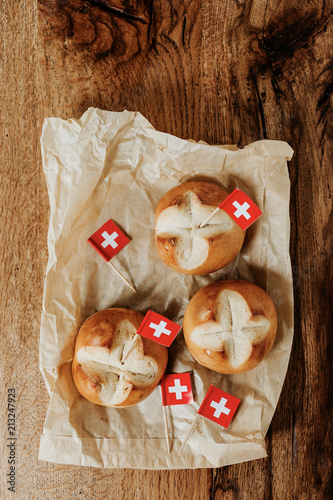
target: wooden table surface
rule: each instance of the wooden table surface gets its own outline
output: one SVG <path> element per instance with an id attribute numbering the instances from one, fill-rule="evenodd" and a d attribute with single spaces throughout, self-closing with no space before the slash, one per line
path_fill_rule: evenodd
<path id="1" fill-rule="evenodd" d="M 1 376 L 2 380 L 1 417 L 1 498 L 44 499 L 269 499 L 326 499 L 330 497 L 332 455 L 331 435 L 332 427 L 332 313 L 332 217 L 332 118 L 331 95 L 333 78 L 332 53 L 332 2 L 325 0 L 209 0 L 107 0 L 91 1 L 69 0 L 0 0 L 1 54 L 1 147 L 1 247 Z M 43 119 L 48 116 L 79 117 L 90 106 L 117 111 L 138 110 L 158 129 L 183 138 L 201 139 L 211 144 L 235 144 L 242 146 L 262 138 L 286 140 L 296 152 L 289 166 L 291 182 L 291 254 L 294 275 L 295 335 L 290 364 L 279 404 L 266 439 L 268 458 L 223 468 L 173 471 L 109 470 L 60 465 L 38 461 L 38 449 L 49 400 L 38 366 L 39 329 L 45 267 L 47 262 L 48 197 L 41 165 L 39 141 Z M 16 389 L 16 494 L 8 492 L 8 391 Z"/>

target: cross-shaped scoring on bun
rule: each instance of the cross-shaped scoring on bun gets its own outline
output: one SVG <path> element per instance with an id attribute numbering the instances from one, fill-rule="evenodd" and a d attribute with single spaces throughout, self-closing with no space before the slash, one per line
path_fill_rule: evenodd
<path id="1" fill-rule="evenodd" d="M 195 360 L 204 366 L 218 372 L 226 374 L 247 371 L 257 366 L 270 351 L 275 339 L 277 327 L 277 317 L 275 307 L 272 300 L 266 292 L 256 285 L 242 280 L 227 280 L 216 282 L 205 287 L 198 291 L 190 301 L 184 316 L 183 328 L 186 344 Z"/>
<path id="2" fill-rule="evenodd" d="M 156 209 L 155 218 L 155 237 L 157 250 L 160 257 L 169 267 L 181 273 L 197 275 L 209 274 L 229 264 L 237 255 L 241 249 L 245 234 L 237 224 L 224 210 L 219 210 L 204 227 L 199 227 L 218 206 L 226 199 L 229 194 L 226 190 L 214 184 L 206 182 L 188 182 L 177 186 L 166 193 L 161 199 Z"/>
<path id="3" fill-rule="evenodd" d="M 105 406 L 118 407 L 127 407 L 142 401 L 152 392 L 159 382 L 166 368 L 168 357 L 167 348 L 135 333 L 144 318 L 142 314 L 128 309 L 114 308 L 100 311 L 86 320 L 79 331 L 76 340 L 72 369 L 75 385 L 82 396 L 93 403 Z"/>

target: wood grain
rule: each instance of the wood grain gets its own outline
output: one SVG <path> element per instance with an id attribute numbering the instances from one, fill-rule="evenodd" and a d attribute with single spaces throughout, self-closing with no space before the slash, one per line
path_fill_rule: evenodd
<path id="1" fill-rule="evenodd" d="M 332 462 L 332 372 L 332 152 L 332 3 L 327 1 L 267 0 L 210 1 L 190 0 L 95 0 L 19 0 L 15 2 L 0 0 L 1 48 L 1 217 L 1 308 L 0 323 L 4 356 L 0 360 L 1 376 L 5 382 L 1 394 L 1 454 L 6 457 L 7 415 L 5 407 L 8 387 L 15 387 L 17 392 L 18 454 L 17 498 L 162 499 L 264 499 L 307 498 L 326 499 L 330 497 Z M 126 109 L 140 111 L 157 129 L 185 138 L 202 139 L 210 143 L 234 143 L 241 146 L 261 138 L 286 140 L 296 152 L 290 165 L 291 191 L 291 254 L 294 272 L 295 314 L 295 338 L 289 369 L 278 407 L 267 437 L 268 459 L 213 470 L 159 471 L 106 470 L 58 465 L 38 461 L 38 447 L 48 404 L 46 389 L 38 369 L 38 344 L 44 273 L 47 257 L 48 202 L 38 146 L 42 122 L 46 116 L 78 117 L 90 106 L 119 111 Z M 0 492 L 7 499 L 6 481 L 7 465 L 5 461 L 1 471 Z"/>

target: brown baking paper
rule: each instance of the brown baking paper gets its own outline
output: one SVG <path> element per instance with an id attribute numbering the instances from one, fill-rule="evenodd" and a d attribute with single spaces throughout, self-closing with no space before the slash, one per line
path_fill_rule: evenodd
<path id="1" fill-rule="evenodd" d="M 116 113 L 90 108 L 79 120 L 45 119 L 41 140 L 43 164 L 50 199 L 50 222 L 48 236 L 49 261 L 47 265 L 41 322 L 40 365 L 51 399 L 40 444 L 39 459 L 53 462 L 101 467 L 160 469 L 215 467 L 266 457 L 264 438 L 274 414 L 287 369 L 293 337 L 293 300 L 292 277 L 289 253 L 289 182 L 287 162 L 294 152 L 286 143 L 266 140 L 253 143 L 241 150 L 233 150 L 184 140 L 158 131 L 139 113 L 129 112 Z M 194 361 L 185 345 L 182 331 L 169 349 L 168 372 L 191 372 L 195 404 L 166 407 L 172 445 L 171 454 L 167 454 L 160 386 L 142 403 L 127 409 L 108 408 L 92 404 L 79 395 L 73 382 L 71 368 L 75 337 L 82 322 L 94 312 L 110 307 L 126 307 L 145 313 L 150 308 L 181 324 L 186 306 L 193 295 L 205 285 L 224 278 L 239 278 L 251 281 L 264 288 L 274 300 L 278 316 L 277 338 L 271 353 L 257 368 L 243 374 L 222 375 L 206 369 Z M 222 270 L 207 276 L 188 276 L 172 271 L 157 256 L 154 241 L 154 214 L 157 203 L 165 192 L 177 185 L 192 180 L 214 181 L 230 191 L 237 187 L 246 192 L 263 211 L 263 216 L 247 230 L 244 246 L 236 260 Z M 227 430 L 201 416 L 180 457 L 178 452 L 211 383 L 241 399 L 241 405 Z M 117 276 L 86 239 L 111 217 L 132 240 L 111 262 L 136 286 L 136 294 Z"/>

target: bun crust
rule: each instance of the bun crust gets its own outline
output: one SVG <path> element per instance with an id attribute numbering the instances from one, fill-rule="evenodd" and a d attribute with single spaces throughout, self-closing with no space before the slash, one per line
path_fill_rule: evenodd
<path id="1" fill-rule="evenodd" d="M 82 396 L 95 404 L 113 407 L 127 407 L 139 403 L 149 396 L 159 382 L 166 368 L 168 359 L 168 352 L 167 348 L 141 336 L 135 334 L 144 317 L 142 314 L 132 310 L 120 308 L 101 310 L 88 318 L 83 324 L 79 331 L 76 339 L 72 370 L 75 385 Z M 129 350 L 130 345 L 135 335 L 135 342 Z"/>
<path id="2" fill-rule="evenodd" d="M 155 215 L 155 238 L 157 251 L 163 262 L 176 271 L 187 274 L 202 275 L 214 272 L 229 264 L 238 254 L 244 242 L 245 233 L 224 210 L 219 210 L 205 226 L 201 228 L 197 227 L 228 197 L 229 193 L 222 188 L 214 184 L 206 182 L 188 182 L 175 187 L 169 191 L 163 196 L 158 204 Z"/>
<path id="3" fill-rule="evenodd" d="M 214 371 L 225 374 L 237 373 L 250 370 L 257 366 L 270 351 L 274 343 L 277 327 L 277 317 L 275 307 L 272 300 L 266 292 L 256 285 L 246 281 L 236 280 L 225 280 L 216 282 L 205 287 L 198 291 L 190 301 L 185 312 L 183 326 L 184 335 L 187 346 L 195 360 L 202 365 Z"/>

